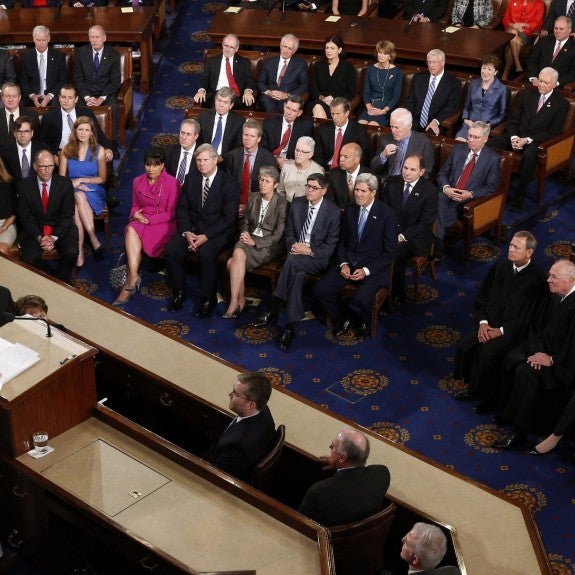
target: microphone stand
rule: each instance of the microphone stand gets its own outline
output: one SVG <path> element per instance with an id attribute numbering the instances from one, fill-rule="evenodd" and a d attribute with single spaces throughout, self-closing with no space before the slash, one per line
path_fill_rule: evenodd
<path id="1" fill-rule="evenodd" d="M 17 316 L 10 312 L 4 312 L 0 314 L 0 326 L 4 325 L 7 323 L 13 322 L 15 320 L 22 320 L 41 321 L 45 323 L 47 327 L 46 337 L 49 338 L 53 337 L 50 324 L 45 318 L 28 316 Z"/>
<path id="2" fill-rule="evenodd" d="M 269 25 L 270 23 L 271 25 L 271 20 L 270 15 L 274 8 L 278 5 L 280 1 L 282 1 L 283 5 L 283 9 L 285 13 L 285 0 L 279 0 L 275 0 L 268 12 L 265 19 L 265 23 Z M 282 19 L 286 18 L 285 17 L 285 14 L 284 14 Z"/>

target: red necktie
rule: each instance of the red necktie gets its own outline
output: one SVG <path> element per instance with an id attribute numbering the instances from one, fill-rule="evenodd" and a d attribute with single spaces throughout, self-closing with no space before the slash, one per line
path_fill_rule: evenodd
<path id="1" fill-rule="evenodd" d="M 558 41 L 557 40 L 557 45 L 553 54 L 552 58 L 552 62 L 554 61 L 560 51 L 561 47 L 561 43 Z"/>
<path id="2" fill-rule="evenodd" d="M 32 6 L 35 7 L 44 7 L 48 5 L 48 4 L 47 0 L 33 0 L 33 2 Z"/>
<path id="3" fill-rule="evenodd" d="M 246 154 L 246 158 L 243 166 L 241 184 L 240 205 L 246 205 L 247 201 L 250 191 L 250 177 L 251 173 L 250 158 L 251 154 Z"/>
<path id="4" fill-rule="evenodd" d="M 280 87 L 283 81 L 287 68 L 287 60 L 284 59 L 284 63 L 282 69 L 281 69 L 279 74 L 277 83 L 278 87 Z"/>
<path id="5" fill-rule="evenodd" d="M 47 187 L 47 184 L 44 182 L 42 182 L 41 200 L 44 212 L 45 214 L 47 211 L 47 209 L 49 198 Z M 43 236 L 51 236 L 53 229 L 53 227 L 49 225 L 43 225 Z"/>
<path id="6" fill-rule="evenodd" d="M 291 136 L 291 124 L 288 123 L 288 126 L 282 138 L 279 146 L 273 151 L 273 155 L 277 157 L 281 155 L 282 150 L 287 147 L 289 140 Z"/>
<path id="7" fill-rule="evenodd" d="M 477 155 L 474 153 L 469 161 L 464 168 L 456 184 L 455 188 L 461 190 L 465 190 L 470 176 L 473 169 L 475 165 Z"/>
<path id="8" fill-rule="evenodd" d="M 229 59 L 230 58 L 226 57 L 226 73 L 229 85 L 229 86 L 237 96 L 240 96 L 240 91 L 236 81 L 233 75 Z"/>
<path id="9" fill-rule="evenodd" d="M 335 141 L 334 153 L 332 157 L 331 166 L 332 169 L 339 166 L 339 156 L 342 143 L 343 134 L 341 128 L 338 128 L 338 132 Z"/>

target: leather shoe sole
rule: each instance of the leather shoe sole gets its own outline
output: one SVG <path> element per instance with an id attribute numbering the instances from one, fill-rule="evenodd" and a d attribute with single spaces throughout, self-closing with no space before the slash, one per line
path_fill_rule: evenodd
<path id="1" fill-rule="evenodd" d="M 344 335 L 348 333 L 351 328 L 352 323 L 350 318 L 346 318 L 333 332 L 334 337 L 339 337 Z"/>
<path id="2" fill-rule="evenodd" d="M 356 338 L 359 339 L 366 339 L 371 336 L 370 335 L 370 331 L 366 323 L 362 322 L 356 329 Z"/>
<path id="3" fill-rule="evenodd" d="M 174 311 L 178 311 L 182 309 L 183 303 L 185 299 L 185 295 L 184 294 L 180 292 L 175 295 L 172 300 L 170 304 L 170 309 Z"/>
<path id="4" fill-rule="evenodd" d="M 269 326 L 276 323 L 277 319 L 277 315 L 270 312 L 268 312 L 263 314 L 254 320 L 251 324 L 251 326 L 257 328 L 261 328 Z"/>
<path id="5" fill-rule="evenodd" d="M 206 318 L 210 316 L 214 307 L 213 305 L 208 302 L 203 302 L 194 314 L 194 317 L 199 318 Z"/>
<path id="6" fill-rule="evenodd" d="M 502 438 L 494 441 L 490 446 L 497 449 L 507 449 L 517 444 L 522 439 L 522 435 L 514 432 L 510 432 L 505 434 Z"/>
<path id="7" fill-rule="evenodd" d="M 278 343 L 278 347 L 281 351 L 286 352 L 290 350 L 292 346 L 293 341 L 295 337 L 294 331 L 290 329 L 285 329 L 280 338 Z"/>

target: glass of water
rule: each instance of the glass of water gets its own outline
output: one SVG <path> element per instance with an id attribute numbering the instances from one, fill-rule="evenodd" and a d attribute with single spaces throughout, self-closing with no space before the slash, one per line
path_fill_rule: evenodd
<path id="1" fill-rule="evenodd" d="M 33 440 L 34 448 L 37 454 L 46 454 L 48 451 L 48 444 L 49 436 L 46 431 L 38 431 L 33 434 Z"/>

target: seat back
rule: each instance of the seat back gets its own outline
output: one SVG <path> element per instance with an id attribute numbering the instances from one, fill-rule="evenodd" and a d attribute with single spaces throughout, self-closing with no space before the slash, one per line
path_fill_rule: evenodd
<path id="1" fill-rule="evenodd" d="M 359 521 L 337 526 L 330 527 L 337 575 L 377 575 L 384 566 L 384 547 L 389 534 L 396 510 L 395 504 L 391 501 L 388 506 L 378 513 Z"/>
<path id="2" fill-rule="evenodd" d="M 270 484 L 279 462 L 279 458 L 283 450 L 285 439 L 285 425 L 281 424 L 276 430 L 272 446 L 270 450 L 257 464 L 253 470 L 250 477 L 250 484 L 264 492 Z"/>

